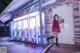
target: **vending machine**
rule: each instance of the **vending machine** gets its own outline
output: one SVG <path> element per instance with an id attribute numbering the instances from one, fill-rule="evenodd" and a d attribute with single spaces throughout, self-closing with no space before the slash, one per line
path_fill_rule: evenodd
<path id="1" fill-rule="evenodd" d="M 29 42 L 29 34 L 28 31 L 29 33 L 28 24 L 28 19 L 27 18 L 23 20 L 23 40 Z"/>
<path id="2" fill-rule="evenodd" d="M 39 11 L 38 14 L 36 14 L 36 36 L 37 36 L 37 43 L 40 44 L 42 41 L 41 41 L 41 36 L 43 36 L 43 39 L 45 35 L 45 20 L 44 20 L 44 13 L 42 13 L 42 26 L 41 26 L 42 27 L 42 32 L 44 33 L 41 35 L 40 30 L 41 30 L 40 25 L 41 22 L 40 21 Z M 43 40 L 44 40 L 44 39 Z"/>
<path id="3" fill-rule="evenodd" d="M 37 44 L 39 44 L 40 40 L 40 18 L 38 13 L 36 16 L 36 34 L 37 40 Z"/>
<path id="4" fill-rule="evenodd" d="M 11 22 L 11 26 L 10 28 L 11 34 L 10 32 L 11 37 L 11 40 L 15 39 L 14 38 L 14 26 L 13 22 Z"/>
<path id="5" fill-rule="evenodd" d="M 13 21 L 12 23 L 11 21 L 11 28 L 10 26 L 11 32 L 11 38 L 12 40 L 15 39 L 17 40 L 18 35 L 17 37 L 18 34 L 17 23 L 17 21 Z"/>
<path id="6" fill-rule="evenodd" d="M 39 44 L 42 42 L 41 40 L 44 34 L 44 25 L 45 27 L 44 20 L 44 13 L 42 13 L 42 26 L 40 26 L 40 22 L 41 24 L 40 20 L 40 16 L 38 11 L 31 13 L 15 19 L 11 22 L 11 38 L 13 36 L 14 37 L 18 40 L 25 41 L 25 42 L 29 42 Z M 43 35 L 41 35 L 40 30 L 42 29 L 39 27 L 42 27 Z M 14 28 L 13 26 L 14 24 Z M 13 23 L 13 24 L 12 25 L 12 23 Z M 12 27 L 13 27 L 13 28 L 12 29 Z M 12 33 L 12 31 L 13 31 L 13 32 Z M 41 38 L 41 36 L 42 36 L 42 37 Z"/>
<path id="7" fill-rule="evenodd" d="M 34 43 L 34 42 L 38 41 L 36 39 L 36 15 L 35 17 L 34 15 L 30 17 L 30 41 Z"/>
<path id="8" fill-rule="evenodd" d="M 18 20 L 17 23 L 18 21 L 18 28 L 17 26 L 18 31 L 18 35 L 17 36 L 19 37 L 16 37 L 20 40 L 24 39 L 23 38 L 23 34 L 22 31 L 23 33 L 22 28 L 23 30 L 22 24 L 22 20 Z"/>
<path id="9" fill-rule="evenodd" d="M 18 36 L 17 37 L 18 33 L 17 24 L 17 22 L 14 22 L 13 25 L 14 26 L 13 30 L 13 34 L 15 38 L 16 40 Z"/>

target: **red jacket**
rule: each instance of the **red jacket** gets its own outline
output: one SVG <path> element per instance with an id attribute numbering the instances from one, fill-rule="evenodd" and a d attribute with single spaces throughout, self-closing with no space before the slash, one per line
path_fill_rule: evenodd
<path id="1" fill-rule="evenodd" d="M 59 23 L 56 19 L 53 20 L 52 29 L 56 28 L 60 28 Z"/>

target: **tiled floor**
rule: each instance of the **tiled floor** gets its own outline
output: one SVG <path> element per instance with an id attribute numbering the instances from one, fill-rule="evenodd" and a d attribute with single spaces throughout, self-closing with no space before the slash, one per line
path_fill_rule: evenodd
<path id="1" fill-rule="evenodd" d="M 44 46 L 35 45 L 27 43 L 25 44 L 21 42 L 13 42 L 9 41 L 11 42 L 7 41 L 6 42 L 6 37 L 5 40 L 1 38 L 0 39 L 0 46 L 4 46 L 7 47 L 7 53 L 42 53 L 42 52 L 47 46 L 42 47 Z M 50 50 L 46 53 L 80 53 L 80 52 L 77 51 L 80 51 L 80 47 L 77 47 L 73 46 L 75 47 L 72 46 L 60 45 L 60 47 L 58 47 L 54 45 L 49 49 Z M 4 40 L 4 41 L 3 42 L 3 40 Z"/>
<path id="2" fill-rule="evenodd" d="M 44 47 L 37 45 L 26 43 L 26 44 L 21 42 L 11 42 L 11 41 L 6 41 L 7 40 L 6 38 L 3 39 L 3 38 L 0 38 L 0 45 L 1 47 L 3 46 L 7 48 L 7 53 L 41 53 L 44 50 Z M 5 39 L 6 39 L 6 40 Z"/>
<path id="3" fill-rule="evenodd" d="M 73 46 L 75 47 L 72 46 L 60 45 L 60 47 L 58 47 L 54 45 L 53 45 L 49 51 L 48 53 L 78 53 L 76 52 L 80 53 L 80 47 L 77 47 Z"/>
<path id="4" fill-rule="evenodd" d="M 17 43 L 19 44 L 7 42 L 3 42 L 3 44 L 0 44 L 0 46 L 4 46 L 7 47 L 7 53 L 41 53 L 44 49 L 44 47 L 31 44 L 25 44 Z"/>

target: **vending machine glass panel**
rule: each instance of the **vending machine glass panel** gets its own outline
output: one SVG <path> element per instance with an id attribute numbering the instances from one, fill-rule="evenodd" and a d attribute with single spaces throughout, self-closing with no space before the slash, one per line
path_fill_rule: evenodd
<path id="1" fill-rule="evenodd" d="M 22 36 L 22 28 L 23 28 L 22 24 L 22 20 L 20 21 L 18 21 L 18 30 L 19 34 L 18 32 L 18 37 L 21 38 Z"/>
<path id="2" fill-rule="evenodd" d="M 24 20 L 23 21 L 23 29 L 27 29 L 28 27 L 28 20 L 26 19 Z"/>
<path id="3" fill-rule="evenodd" d="M 29 41 L 35 42 L 36 40 L 36 36 L 35 38 L 36 34 L 35 31 L 36 33 L 36 26 L 35 22 L 36 24 L 36 19 L 35 18 L 37 17 L 34 16 L 30 18 L 30 38 L 31 40 Z"/>
<path id="4" fill-rule="evenodd" d="M 28 19 L 24 19 L 23 22 L 23 27 L 24 37 L 25 41 L 29 41 L 28 29 Z"/>
<path id="5" fill-rule="evenodd" d="M 17 37 L 18 33 L 17 28 L 17 22 L 13 22 L 13 27 L 14 25 L 13 29 L 14 37 Z"/>

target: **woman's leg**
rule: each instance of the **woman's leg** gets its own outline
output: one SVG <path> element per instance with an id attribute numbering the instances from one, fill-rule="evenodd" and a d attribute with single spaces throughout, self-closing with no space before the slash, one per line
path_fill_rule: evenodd
<path id="1" fill-rule="evenodd" d="M 54 36 L 50 36 L 52 37 L 47 38 L 47 42 L 49 42 L 49 39 L 54 38 Z"/>
<path id="2" fill-rule="evenodd" d="M 56 45 L 59 46 L 58 39 L 57 37 L 56 40 Z"/>
<path id="3" fill-rule="evenodd" d="M 53 32 L 55 38 L 59 37 L 58 36 L 58 32 Z"/>
<path id="4" fill-rule="evenodd" d="M 56 39 L 56 45 L 59 46 L 58 39 L 58 32 L 53 32 L 54 36 Z"/>

